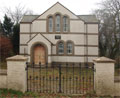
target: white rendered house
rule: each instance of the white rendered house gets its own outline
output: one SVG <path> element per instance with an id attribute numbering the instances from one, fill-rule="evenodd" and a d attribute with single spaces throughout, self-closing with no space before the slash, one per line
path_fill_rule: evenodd
<path id="1" fill-rule="evenodd" d="M 58 2 L 55 4 L 43 13 L 40 15 L 25 15 L 22 19 L 20 23 L 20 54 L 23 55 L 27 56 L 29 58 L 29 62 L 33 62 L 37 64 L 40 62 L 43 64 L 47 63 L 46 62 L 50 63 L 55 62 L 55 63 L 60 62 L 62 63 L 67 62 L 72 62 L 76 63 L 83 62 L 91 62 L 94 58 L 98 57 L 98 21 L 94 15 L 76 15 L 68 9 Z"/>

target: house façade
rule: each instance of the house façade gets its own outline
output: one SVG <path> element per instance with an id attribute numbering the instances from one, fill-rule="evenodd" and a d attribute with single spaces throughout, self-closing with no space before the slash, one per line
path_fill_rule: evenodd
<path id="1" fill-rule="evenodd" d="M 50 63 L 56 63 L 60 62 L 62 63 L 66 62 L 70 63 L 75 62 L 73 63 L 86 62 L 90 62 L 97 57 L 98 57 L 98 21 L 94 15 L 76 15 L 68 9 L 58 2 L 55 4 L 43 13 L 40 15 L 24 15 L 20 23 L 20 55 L 24 55 L 28 57 L 28 61 L 37 64 L 41 61 L 41 64 Z"/>

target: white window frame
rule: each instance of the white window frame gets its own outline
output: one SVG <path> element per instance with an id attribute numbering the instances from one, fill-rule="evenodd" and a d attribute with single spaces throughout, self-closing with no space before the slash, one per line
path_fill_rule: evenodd
<path id="1" fill-rule="evenodd" d="M 59 42 L 58 45 L 58 54 L 64 54 L 64 43 L 63 42 Z M 60 45 L 61 45 L 61 46 L 60 47 Z"/>
<path id="2" fill-rule="evenodd" d="M 48 19 L 48 30 L 49 32 L 53 32 L 53 17 L 51 15 Z M 51 19 L 51 20 L 50 21 L 50 19 Z"/>
<path id="3" fill-rule="evenodd" d="M 63 19 L 63 32 L 68 32 L 69 26 L 69 22 L 67 21 L 69 21 L 67 16 L 64 16 Z"/>
<path id="4" fill-rule="evenodd" d="M 55 30 L 56 32 L 60 32 L 61 30 L 61 17 L 58 13 L 55 18 Z M 58 19 L 58 17 L 59 17 L 59 18 Z"/>
<path id="5" fill-rule="evenodd" d="M 67 45 L 66 50 L 67 48 L 66 52 L 67 50 L 67 54 L 73 54 L 73 43 L 71 42 L 67 42 L 67 43 L 66 47 Z M 71 45 L 71 46 L 70 47 L 70 45 Z"/>

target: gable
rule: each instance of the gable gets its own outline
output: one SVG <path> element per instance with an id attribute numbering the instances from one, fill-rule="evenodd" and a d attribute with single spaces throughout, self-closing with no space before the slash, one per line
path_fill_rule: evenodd
<path id="1" fill-rule="evenodd" d="M 53 15 L 57 13 L 61 13 L 63 15 L 67 15 L 72 19 L 81 19 L 73 13 L 61 4 L 58 2 L 55 4 L 47 10 L 36 19 L 47 19 L 45 18 L 49 15 Z"/>
<path id="2" fill-rule="evenodd" d="M 28 46 L 28 54 L 30 54 L 30 50 L 33 44 L 37 43 L 38 42 L 46 43 L 44 44 L 47 46 L 48 50 L 48 54 L 51 54 L 51 42 L 41 34 L 36 34 L 32 39 L 27 42 Z"/>
<path id="3" fill-rule="evenodd" d="M 34 41 L 32 42 L 41 41 L 51 44 L 53 43 L 51 42 L 44 36 L 41 34 L 39 33 L 37 34 L 31 39 L 27 42 L 27 44 L 32 43 L 30 42 Z"/>

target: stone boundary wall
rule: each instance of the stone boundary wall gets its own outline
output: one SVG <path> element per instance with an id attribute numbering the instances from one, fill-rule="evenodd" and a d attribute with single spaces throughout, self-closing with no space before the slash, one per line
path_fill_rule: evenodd
<path id="1" fill-rule="evenodd" d="M 105 57 L 101 57 L 94 60 L 94 62 L 96 71 L 94 75 L 95 81 L 94 79 L 95 83 L 95 90 L 98 96 L 99 95 L 103 95 L 103 96 L 107 95 L 116 96 L 120 96 L 120 83 L 119 78 L 116 83 L 115 81 L 115 73 L 114 75 L 115 67 L 115 63 L 114 65 L 115 61 L 113 60 Z"/>
<path id="2" fill-rule="evenodd" d="M 120 82 L 115 82 L 114 85 L 114 92 L 115 90 L 114 95 L 115 96 L 120 96 Z"/>
<path id="3" fill-rule="evenodd" d="M 98 95 L 102 96 L 103 95 L 120 96 L 120 83 L 119 79 L 116 81 L 114 73 L 115 69 L 114 67 L 115 65 L 115 61 L 105 57 L 101 57 L 94 60 L 95 67 L 94 65 L 95 68 L 94 79 L 94 84 L 95 90 L 97 94 Z M 14 56 L 9 58 L 7 58 L 7 70 L 0 70 L 0 88 L 5 88 L 9 89 L 18 90 L 23 92 L 27 91 L 27 82 L 26 67 L 27 58 L 23 56 L 19 55 Z"/>
<path id="4" fill-rule="evenodd" d="M 7 70 L 0 69 L 0 88 L 7 88 Z"/>
<path id="5" fill-rule="evenodd" d="M 26 70 L 26 65 L 27 59 L 26 57 L 19 55 L 15 55 L 17 56 L 10 57 L 6 59 L 7 61 L 7 70 L 0 70 L 0 88 L 5 88 L 9 89 L 18 90 L 24 92 L 27 90 L 27 81 L 26 72 L 25 68 Z"/>

